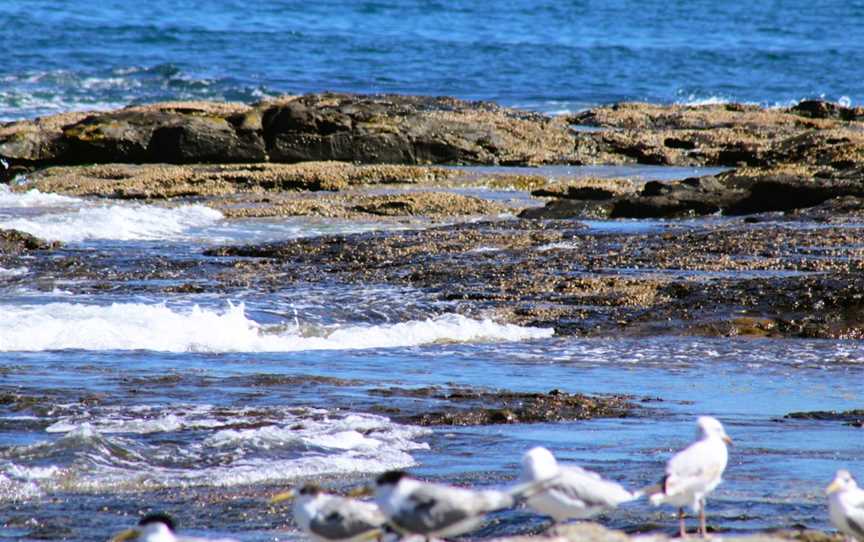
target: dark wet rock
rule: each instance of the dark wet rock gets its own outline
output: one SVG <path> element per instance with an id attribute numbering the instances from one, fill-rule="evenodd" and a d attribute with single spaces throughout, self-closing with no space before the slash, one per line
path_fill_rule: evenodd
<path id="1" fill-rule="evenodd" d="M 371 390 L 370 394 L 383 397 L 409 397 L 435 400 L 436 404 L 444 404 L 447 408 L 426 407 L 422 413 L 405 416 L 395 415 L 397 419 L 422 426 L 449 425 L 465 426 L 522 423 L 553 422 L 599 418 L 630 416 L 637 407 L 630 397 L 617 395 L 594 396 L 567 393 L 556 389 L 546 393 L 502 391 L 469 388 L 445 389 L 432 387 L 416 389 L 388 388 Z"/>
<path id="2" fill-rule="evenodd" d="M 210 102 L 168 102 L 129 107 L 113 111 L 61 115 L 0 125 L 0 156 L 14 165 L 36 166 L 93 163 L 183 163 L 293 162 L 323 160 L 339 160 L 368 163 L 424 164 L 435 163 L 525 164 L 570 162 L 574 143 L 564 120 L 504 108 L 490 103 L 413 96 L 324 94 L 274 99 L 251 106 L 241 104 Z"/>
<path id="3" fill-rule="evenodd" d="M 645 183 L 639 192 L 618 194 L 588 193 L 571 191 L 548 203 L 545 207 L 525 210 L 521 216 L 528 218 L 575 218 L 603 216 L 613 218 L 675 218 L 721 214 L 732 216 L 772 212 L 791 212 L 818 206 L 830 201 L 852 197 L 856 200 L 844 200 L 850 211 L 858 212 L 857 201 L 864 196 L 864 165 L 845 169 L 815 168 L 800 166 L 769 168 L 743 168 L 711 176 L 673 181 L 653 181 Z M 831 209 L 841 213 L 846 207 L 838 205 Z"/>
<path id="4" fill-rule="evenodd" d="M 265 161 L 266 155 L 263 140 L 257 131 L 237 129 L 235 117 L 225 117 L 208 106 L 180 108 L 156 105 L 129 108 L 118 111 L 91 115 L 79 122 L 63 128 L 62 141 L 67 151 L 56 159 L 55 163 L 160 162 L 168 163 L 233 162 L 250 162 Z M 238 106 L 236 115 L 242 115 L 242 107 Z"/>
<path id="5" fill-rule="evenodd" d="M 724 336 L 864 338 L 864 256 L 857 228 L 784 225 L 752 225 L 736 222 L 696 228 L 672 226 L 645 233 L 597 234 L 572 221 L 519 220 L 455 225 L 419 231 L 385 232 L 295 240 L 278 243 L 212 249 L 208 255 L 237 257 L 232 271 L 223 273 L 223 282 L 238 287 L 281 285 L 286 281 L 335 281 L 351 283 L 407 285 L 433 293 L 467 315 L 485 315 L 525 325 L 555 328 L 556 333 L 596 336 L 678 334 Z"/>
<path id="6" fill-rule="evenodd" d="M 283 104 L 266 108 L 262 114 L 262 121 L 271 159 L 275 161 L 338 160 L 381 163 L 425 164 L 432 163 L 520 164 L 566 162 L 572 155 L 572 140 L 563 121 L 539 115 L 503 108 L 487 102 L 467 102 L 451 98 L 436 98 L 390 95 L 372 96 L 341 94 L 316 94 L 304 96 Z"/>
<path id="7" fill-rule="evenodd" d="M 853 108 L 822 100 L 804 100 L 789 109 L 791 111 L 803 116 L 813 118 L 834 118 L 849 121 L 860 120 L 864 120 L 864 107 L 857 107 Z"/>
<path id="8" fill-rule="evenodd" d="M 52 250 L 60 247 L 61 243 L 54 241 L 46 241 L 38 238 L 28 233 L 17 230 L 4 229 L 0 229 L 0 254 L 19 254 L 23 252 Z"/>
<path id="9" fill-rule="evenodd" d="M 845 425 L 856 427 L 864 427 L 864 409 L 857 409 L 845 411 L 820 411 L 792 412 L 785 415 L 784 418 L 789 419 L 813 420 L 826 421 L 833 421 L 844 422 Z"/>

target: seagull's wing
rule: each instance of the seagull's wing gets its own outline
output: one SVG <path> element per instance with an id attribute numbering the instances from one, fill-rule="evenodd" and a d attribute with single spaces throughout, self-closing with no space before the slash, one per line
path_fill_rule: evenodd
<path id="1" fill-rule="evenodd" d="M 864 491 L 858 490 L 855 495 L 856 497 L 853 501 L 851 506 L 846 510 L 846 519 L 850 528 L 855 534 L 857 538 L 864 540 Z"/>
<path id="2" fill-rule="evenodd" d="M 666 474 L 663 484 L 664 494 L 671 495 L 686 493 L 692 491 L 700 491 L 721 476 L 726 466 L 726 455 L 714 445 L 707 441 L 698 441 L 674 456 L 667 465 Z"/>
<path id="3" fill-rule="evenodd" d="M 564 501 L 573 501 L 575 505 L 581 504 L 586 507 L 593 507 L 612 508 L 623 502 L 634 500 L 634 495 L 617 483 L 604 479 L 597 473 L 577 467 L 566 467 L 561 469 L 560 475 L 549 484 L 548 490 Z"/>
<path id="4" fill-rule="evenodd" d="M 379 530 L 386 520 L 378 507 L 371 503 L 337 497 L 333 497 L 325 502 L 320 508 L 318 514 L 311 518 L 309 526 L 310 531 L 322 538 L 330 540 L 337 540 L 352 539 L 368 533 L 371 539 L 379 535 Z"/>
<path id="5" fill-rule="evenodd" d="M 396 526 L 417 534 L 432 533 L 440 531 L 464 521 L 478 516 L 493 509 L 490 504 L 485 492 L 475 492 L 459 488 L 453 488 L 431 484 L 424 484 L 411 493 L 403 506 L 392 515 L 390 519 Z"/>

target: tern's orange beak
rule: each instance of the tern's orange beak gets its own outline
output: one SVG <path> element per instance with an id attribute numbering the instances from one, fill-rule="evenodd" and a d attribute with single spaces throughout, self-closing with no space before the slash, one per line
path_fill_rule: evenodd
<path id="1" fill-rule="evenodd" d="M 722 438 L 722 439 L 727 445 L 732 446 L 733 444 L 733 440 L 728 435 L 724 435 Z"/>
<path id="2" fill-rule="evenodd" d="M 281 493 L 274 496 L 269 500 L 270 504 L 276 504 L 285 501 L 294 499 L 298 495 L 294 489 Z"/>

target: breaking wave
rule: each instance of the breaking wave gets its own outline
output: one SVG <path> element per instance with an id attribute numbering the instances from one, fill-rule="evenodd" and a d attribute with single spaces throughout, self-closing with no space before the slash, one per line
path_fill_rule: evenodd
<path id="1" fill-rule="evenodd" d="M 102 239 L 126 241 L 135 240 L 157 240 L 182 238 L 184 233 L 192 228 L 208 226 L 224 218 L 220 212 L 201 205 L 187 205 L 174 208 L 167 208 L 143 205 L 84 207 L 72 212 L 48 213 L 30 217 L 22 217 L 0 221 L 0 228 L 20 230 L 44 239 L 66 242 L 77 242 Z"/>
<path id="2" fill-rule="evenodd" d="M 336 350 L 403 347 L 444 342 L 514 341 L 550 337 L 554 330 L 547 328 L 532 328 L 509 324 L 500 324 L 488 319 L 478 320 L 455 314 L 447 314 L 431 318 L 384 325 L 356 325 L 303 330 L 301 326 L 264 326 L 246 317 L 243 305 L 230 305 L 223 312 L 196 306 L 184 309 L 174 309 L 163 304 L 117 303 L 105 306 L 68 303 L 51 303 L 40 305 L 0 305 L 0 351 L 35 351 L 73 349 L 94 350 L 144 350 L 174 352 L 264 352 L 317 350 Z"/>

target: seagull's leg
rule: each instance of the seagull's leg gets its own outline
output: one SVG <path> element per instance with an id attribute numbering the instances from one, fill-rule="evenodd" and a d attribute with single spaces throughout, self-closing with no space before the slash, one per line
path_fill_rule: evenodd
<path id="1" fill-rule="evenodd" d="M 699 503 L 700 505 L 700 536 L 704 538 L 707 537 L 707 532 L 706 519 L 705 508 L 706 502 L 704 498 L 701 498 Z"/>
<path id="2" fill-rule="evenodd" d="M 686 528 L 685 521 L 685 513 L 683 507 L 681 507 L 678 512 L 679 522 L 679 534 L 680 538 L 687 538 Z"/>

